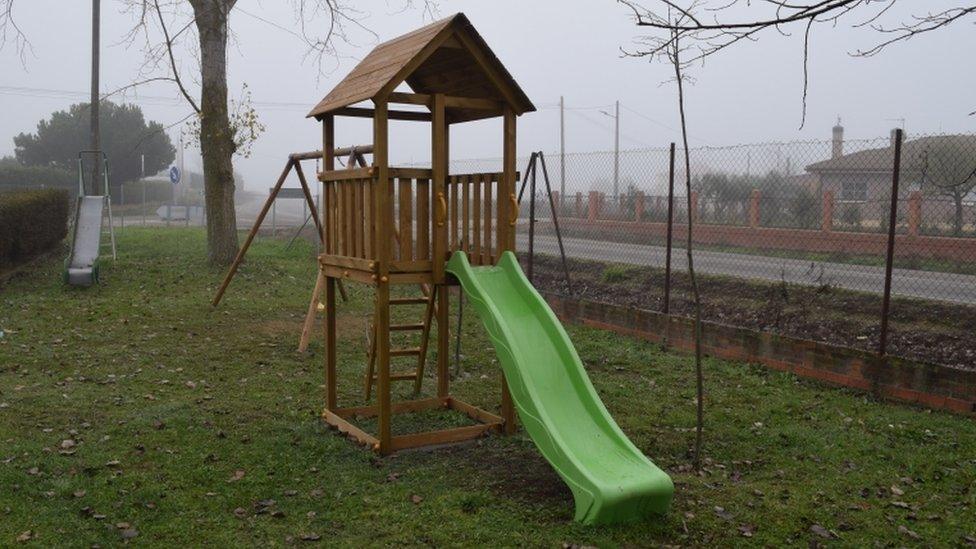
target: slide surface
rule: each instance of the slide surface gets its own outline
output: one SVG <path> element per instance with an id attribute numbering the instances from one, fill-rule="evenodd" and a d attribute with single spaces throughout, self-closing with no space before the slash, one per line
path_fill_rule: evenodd
<path id="1" fill-rule="evenodd" d="M 464 252 L 455 252 L 446 269 L 458 278 L 484 324 L 498 356 L 521 422 L 541 452 L 571 489 L 574 495 L 576 520 L 589 524 L 604 524 L 639 519 L 649 514 L 667 512 L 673 493 L 673 485 L 669 476 L 653 464 L 623 433 L 608 412 L 597 394 L 569 337 L 553 312 L 524 275 L 512 252 L 504 252 L 496 267 L 471 267 Z"/>
<path id="2" fill-rule="evenodd" d="M 70 255 L 66 267 L 65 277 L 68 284 L 75 285 L 89 286 L 98 280 L 98 262 L 103 214 L 105 200 L 103 196 L 84 196 L 79 198 L 77 206 L 74 233 Z"/>

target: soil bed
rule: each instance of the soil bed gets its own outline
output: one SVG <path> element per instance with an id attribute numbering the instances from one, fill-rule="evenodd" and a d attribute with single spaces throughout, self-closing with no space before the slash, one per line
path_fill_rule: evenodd
<path id="1" fill-rule="evenodd" d="M 699 275 L 703 320 L 861 349 L 876 350 L 879 346 L 881 298 L 876 295 L 839 289 L 830 285 L 806 286 L 787 283 L 771 283 L 711 275 Z M 976 369 L 976 307 L 916 299 L 892 298 L 891 315 L 889 321 L 888 354 L 963 369 Z M 612 264 L 594 261 L 568 259 L 573 296 L 580 299 L 599 301 L 656 311 L 663 311 L 664 270 L 659 268 Z M 536 255 L 533 284 L 541 290 L 569 295 L 558 257 Z M 693 308 L 690 280 L 686 272 L 672 272 L 671 313 L 691 317 Z M 522 257 L 523 268 L 527 268 L 526 258 Z"/>

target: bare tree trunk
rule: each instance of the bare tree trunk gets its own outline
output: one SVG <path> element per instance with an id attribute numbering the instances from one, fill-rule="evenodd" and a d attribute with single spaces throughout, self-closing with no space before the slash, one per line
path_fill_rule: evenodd
<path id="1" fill-rule="evenodd" d="M 236 148 L 228 115 L 228 96 L 226 74 L 226 50 L 228 34 L 228 16 L 234 0 L 192 0 L 200 42 L 201 68 L 201 102 L 200 143 L 203 162 L 209 263 L 216 265 L 228 265 L 233 261 L 238 250 L 238 242 L 234 196 L 234 184 L 232 158 Z"/>
<path id="2" fill-rule="evenodd" d="M 697 401 L 696 418 L 696 434 L 693 460 L 693 464 L 696 471 L 700 471 L 703 435 L 703 426 L 704 396 L 701 339 L 701 310 L 699 290 L 694 269 L 693 256 L 693 217 L 691 193 L 690 158 L 684 102 L 683 86 L 678 38 L 675 33 L 673 40 L 673 50 L 671 60 L 674 67 L 678 93 L 679 110 L 684 152 L 686 193 L 688 224 L 686 249 L 689 275 L 693 292 L 694 306 L 694 332 L 695 354 L 696 390 Z"/>

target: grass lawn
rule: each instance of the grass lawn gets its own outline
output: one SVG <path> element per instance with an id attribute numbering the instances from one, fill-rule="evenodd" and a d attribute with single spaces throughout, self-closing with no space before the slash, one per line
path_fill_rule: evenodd
<path id="1" fill-rule="evenodd" d="M 739 363 L 707 359 L 706 471 L 696 476 L 688 467 L 694 422 L 694 389 L 691 358 L 607 332 L 568 328 L 603 400 L 631 440 L 676 480 L 676 498 L 670 514 L 637 524 L 593 528 L 573 523 L 571 494 L 523 433 L 507 438 L 493 436 L 474 443 L 378 458 L 328 430 L 318 417 L 323 397 L 320 334 L 305 357 L 294 352 L 314 273 L 311 248 L 305 243 L 286 251 L 282 242 L 258 241 L 218 310 L 208 304 L 222 273 L 204 267 L 204 234 L 198 229 L 127 229 L 119 241 L 119 261 L 103 266 L 101 287 L 68 289 L 60 283 L 60 257 L 34 265 L 0 290 L 0 546 L 16 545 L 18 537 L 36 545 L 105 546 L 125 542 L 148 545 L 447 545 L 782 545 L 976 545 L 976 424 L 971 419 L 883 402 Z M 499 369 L 478 320 L 467 314 L 464 329 L 462 374 L 452 383 L 455 395 L 490 410 L 498 409 Z M 340 310 L 341 403 L 360 403 L 364 336 L 370 310 L 367 291 L 349 283 L 350 299 Z M 456 421 L 435 413 L 393 422 L 397 432 Z M 396 386 L 406 396 L 408 382 Z"/>

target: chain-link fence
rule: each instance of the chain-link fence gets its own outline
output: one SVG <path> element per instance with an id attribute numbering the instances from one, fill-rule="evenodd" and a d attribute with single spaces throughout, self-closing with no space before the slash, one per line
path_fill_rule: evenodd
<path id="1" fill-rule="evenodd" d="M 622 303 L 647 309 L 690 315 L 692 305 L 685 249 L 691 213 L 695 271 L 701 280 L 704 319 L 879 351 L 885 337 L 888 353 L 963 367 L 976 367 L 976 196 L 976 135 L 905 135 L 900 145 L 895 228 L 890 239 L 897 134 L 878 139 L 844 140 L 836 127 L 833 140 L 697 148 L 690 151 L 691 193 L 687 194 L 683 151 L 678 148 L 672 171 L 669 148 L 627 151 L 545 155 L 548 178 L 577 297 Z M 536 172 L 534 283 L 547 292 L 570 293 L 558 261 L 559 252 L 541 166 Z M 495 159 L 452 161 L 451 173 L 477 173 L 499 167 Z M 528 248 L 530 198 L 526 190 L 519 222 L 518 247 L 523 254 Z M 890 281 L 890 326 L 882 337 L 881 321 L 886 281 Z M 673 177 L 672 222 L 668 223 L 669 185 Z M 890 276 L 886 276 L 888 242 L 893 244 Z M 671 277 L 665 276 L 670 233 Z M 519 159 L 519 171 L 525 174 L 529 159 Z M 671 292 L 668 304 L 664 300 L 666 285 Z"/>

